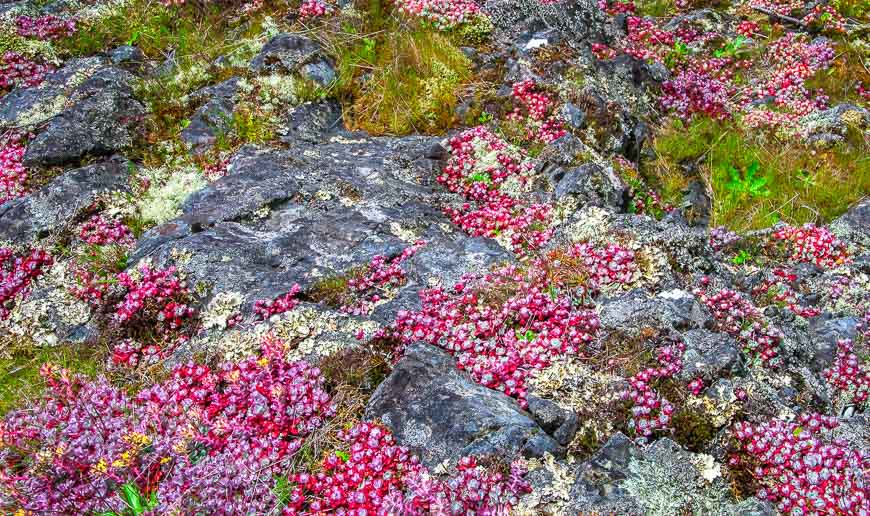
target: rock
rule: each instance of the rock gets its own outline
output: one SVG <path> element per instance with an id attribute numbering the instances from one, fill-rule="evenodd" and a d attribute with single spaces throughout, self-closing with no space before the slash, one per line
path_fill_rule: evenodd
<path id="1" fill-rule="evenodd" d="M 182 130 L 181 135 L 182 140 L 189 145 L 194 153 L 200 153 L 212 147 L 222 135 L 226 135 L 231 131 L 236 98 L 240 78 L 234 77 L 217 84 L 202 88 L 186 96 L 185 101 L 190 104 L 199 106 L 189 120 L 189 124 Z"/>
<path id="2" fill-rule="evenodd" d="M 45 80 L 40 86 L 31 88 L 16 88 L 4 96 L 0 97 L 0 129 L 17 128 L 31 128 L 48 121 L 62 112 L 69 101 L 69 96 L 92 75 L 107 65 L 105 58 L 99 57 L 71 59 L 65 66 L 47 76 Z"/>
<path id="3" fill-rule="evenodd" d="M 841 104 L 825 110 L 813 112 L 803 117 L 800 122 L 803 134 L 809 143 L 822 147 L 827 147 L 845 141 L 851 129 L 859 133 L 867 131 L 870 127 L 870 111 L 862 107 L 850 104 Z"/>
<path id="4" fill-rule="evenodd" d="M 585 127 L 586 121 L 586 116 L 584 111 L 573 104 L 569 102 L 562 107 L 562 115 L 569 125 L 575 129 L 581 129 Z"/>
<path id="5" fill-rule="evenodd" d="M 20 244 L 30 244 L 53 233 L 58 234 L 63 233 L 94 201 L 98 193 L 116 190 L 126 190 L 130 163 L 118 156 L 108 161 L 69 171 L 56 178 L 43 188 L 26 196 L 0 205 L 0 240 L 8 240 Z"/>
<path id="6" fill-rule="evenodd" d="M 623 210 L 627 200 L 628 190 L 626 186 L 610 167 L 605 168 L 593 163 L 587 163 L 580 166 L 565 170 L 559 169 L 551 176 L 551 180 L 555 182 L 555 199 L 575 198 L 581 206 L 596 206 L 618 211 Z"/>
<path id="7" fill-rule="evenodd" d="M 840 339 L 855 339 L 858 333 L 857 326 L 859 322 L 858 317 L 845 317 L 833 319 L 826 319 L 819 317 L 810 320 L 810 329 L 813 336 L 811 340 L 814 352 L 810 364 L 810 369 L 819 374 L 832 365 L 837 354 L 837 344 Z"/>
<path id="8" fill-rule="evenodd" d="M 709 317 L 704 309 L 690 293 L 678 290 L 664 292 L 654 297 L 641 290 L 634 290 L 616 298 L 605 300 L 600 307 L 600 315 L 602 335 L 614 333 L 627 334 L 638 334 L 643 328 L 666 329 L 678 331 L 701 328 L 705 325 Z"/>
<path id="9" fill-rule="evenodd" d="M 499 261 L 510 260 L 510 255 L 490 240 L 472 238 L 451 229 L 437 202 L 441 190 L 433 185 L 439 162 L 423 157 L 436 139 L 410 136 L 406 138 L 363 138 L 281 150 L 244 147 L 231 159 L 227 175 L 190 196 L 181 207 L 181 217 L 145 232 L 132 254 L 131 263 L 150 256 L 157 267 L 171 265 L 178 252 L 192 256 L 184 268 L 193 283 L 200 282 L 209 285 L 213 293 L 228 291 L 243 293 L 247 307 L 257 299 L 270 299 L 286 292 L 294 282 L 306 289 L 325 278 L 341 275 L 353 267 L 368 264 L 375 255 L 395 256 L 419 238 L 430 242 L 403 267 L 409 278 L 408 289 L 415 291 L 439 280 L 451 285 L 465 272 L 478 272 Z M 379 305 L 380 317 L 389 318 L 394 308 Z M 403 302 L 416 302 L 414 294 L 399 298 Z"/>
<path id="10" fill-rule="evenodd" d="M 541 3 L 534 0 L 489 0 L 484 3 L 483 9 L 490 17 L 496 29 L 503 33 L 501 37 L 509 41 L 514 41 L 523 33 L 542 31 L 548 29 L 558 30 L 566 39 L 575 42 L 588 40 L 609 41 L 615 34 L 606 14 L 600 10 L 595 2 L 590 0 L 570 0 L 556 4 Z"/>
<path id="11" fill-rule="evenodd" d="M 334 66 L 331 59 L 327 57 L 317 42 L 308 38 L 294 34 L 282 33 L 272 38 L 254 58 L 250 64 L 250 69 L 256 73 L 298 73 L 321 86 L 328 86 L 336 78 Z"/>
<path id="12" fill-rule="evenodd" d="M 109 58 L 112 64 L 119 67 L 134 73 L 142 72 L 146 59 L 144 53 L 137 47 L 130 45 L 124 45 L 112 49 L 109 53 Z"/>
<path id="13" fill-rule="evenodd" d="M 51 120 L 48 125 L 28 146 L 23 161 L 26 166 L 49 166 L 76 163 L 86 156 L 99 156 L 110 155 L 132 144 L 140 121 L 145 113 L 144 106 L 134 98 L 131 86 L 133 76 L 119 68 L 109 67 L 97 71 L 81 84 L 69 98 L 69 106 Z"/>
<path id="14" fill-rule="evenodd" d="M 641 451 L 628 437 L 621 433 L 616 433 L 587 461 L 578 468 L 574 484 L 571 490 L 571 507 L 566 514 L 582 515 L 585 511 L 594 511 L 600 514 L 641 514 L 640 508 L 627 498 L 627 494 L 618 484 L 627 477 L 629 461 L 641 455 Z"/>
<path id="15" fill-rule="evenodd" d="M 569 444 L 576 433 L 578 426 L 578 419 L 576 414 L 571 411 L 563 409 L 555 402 L 532 395 L 527 396 L 528 407 L 528 411 L 539 425 L 548 433 L 553 436 L 559 444 L 565 446 Z"/>
<path id="16" fill-rule="evenodd" d="M 277 131 L 282 134 L 281 141 L 288 143 L 299 141 L 314 143 L 320 142 L 329 135 L 345 131 L 342 122 L 342 112 L 340 104 L 332 99 L 319 102 L 309 102 L 296 107 L 287 114 L 285 123 Z"/>
<path id="17" fill-rule="evenodd" d="M 726 334 L 712 332 L 705 329 L 696 329 L 683 332 L 682 339 L 686 346 L 686 350 L 683 356 L 684 367 L 677 377 L 681 380 L 687 382 L 695 378 L 700 377 L 707 381 L 738 373 L 743 367 L 740 351 L 737 347 L 735 340 Z"/>
<path id="18" fill-rule="evenodd" d="M 391 430 L 398 443 L 409 448 L 430 468 L 445 462 L 454 464 L 466 455 L 494 456 L 506 459 L 522 454 L 527 457 L 540 457 L 547 453 L 561 455 L 565 451 L 533 421 L 512 398 L 476 383 L 470 376 L 456 368 L 454 358 L 447 353 L 428 344 L 415 344 L 410 347 L 389 376 L 375 391 L 366 409 L 366 418 L 380 420 Z"/>
<path id="19" fill-rule="evenodd" d="M 853 206 L 831 224 L 831 230 L 839 237 L 847 241 L 852 242 L 865 248 L 870 248 L 870 199 L 865 198 Z"/>
<path id="20" fill-rule="evenodd" d="M 194 153 L 199 153 L 213 146 L 221 135 L 226 135 L 232 130 L 234 103 L 231 99 L 216 97 L 209 100 L 197 109 L 190 119 L 190 123 L 181 131 L 181 139 L 193 149 Z"/>

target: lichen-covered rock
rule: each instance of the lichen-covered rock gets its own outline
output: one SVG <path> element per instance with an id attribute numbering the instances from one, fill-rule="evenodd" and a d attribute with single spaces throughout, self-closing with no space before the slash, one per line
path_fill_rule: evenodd
<path id="1" fill-rule="evenodd" d="M 288 112 L 284 122 L 278 130 L 281 135 L 281 141 L 292 144 L 299 141 L 311 143 L 318 143 L 330 136 L 345 131 L 342 122 L 342 113 L 340 104 L 332 99 L 318 102 L 309 102 L 298 106 Z"/>
<path id="2" fill-rule="evenodd" d="M 178 262 L 174 256 L 189 256 L 187 262 L 177 264 L 189 273 L 192 282 L 205 284 L 214 292 L 229 291 L 242 293 L 247 307 L 255 299 L 271 299 L 288 291 L 293 282 L 307 288 L 322 280 L 342 274 L 352 268 L 368 264 L 375 255 L 395 256 L 419 239 L 429 242 L 405 267 L 414 292 L 435 282 L 450 286 L 464 273 L 480 270 L 511 257 L 489 240 L 473 239 L 452 230 L 438 207 L 440 192 L 432 186 L 438 161 L 425 157 L 434 140 L 429 138 L 367 138 L 351 140 L 338 136 L 333 141 L 316 146 L 306 144 L 286 151 L 245 146 L 231 161 L 228 174 L 190 196 L 182 206 L 182 216 L 145 233 L 134 251 L 131 264 L 148 256 L 158 267 Z"/>
<path id="3" fill-rule="evenodd" d="M 335 79 L 336 75 L 332 61 L 323 51 L 318 43 L 313 40 L 296 34 L 282 33 L 271 39 L 254 58 L 250 64 L 250 69 L 256 73 L 268 72 L 299 73 L 303 77 L 312 81 L 321 86 L 327 86 Z"/>
<path id="4" fill-rule="evenodd" d="M 393 433 L 399 443 L 416 453 L 424 464 L 431 467 L 447 462 L 453 464 L 461 457 L 469 455 L 492 456 L 508 459 L 514 456 L 542 457 L 546 453 L 561 455 L 564 451 L 512 398 L 479 385 L 468 375 L 456 369 L 454 358 L 445 352 L 426 344 L 411 345 L 390 375 L 375 391 L 366 409 L 366 417 L 382 421 Z"/>
<path id="5" fill-rule="evenodd" d="M 694 329 L 682 333 L 681 337 L 686 346 L 683 358 L 684 367 L 677 377 L 687 382 L 695 378 L 702 378 L 706 381 L 739 373 L 743 367 L 741 355 L 734 339 L 725 334 L 712 332 L 705 329 Z"/>
<path id="6" fill-rule="evenodd" d="M 64 67 L 48 75 L 45 81 L 37 87 L 27 88 L 17 88 L 0 98 L 0 129 L 15 128 L 30 128 L 46 122 L 58 115 L 65 109 L 71 97 L 79 87 L 98 71 L 106 67 L 107 59 L 100 57 L 71 59 Z"/>
<path id="7" fill-rule="evenodd" d="M 703 328 L 709 317 L 706 311 L 689 292 L 678 290 L 665 292 L 652 296 L 641 290 L 635 290 L 618 297 L 604 302 L 600 308 L 601 329 L 604 336 L 614 332 L 621 334 L 638 334 L 645 328 L 680 330 Z"/>
<path id="8" fill-rule="evenodd" d="M 47 166 L 75 163 L 86 156 L 102 156 L 112 154 L 132 144 L 141 120 L 145 113 L 143 105 L 134 97 L 131 85 L 134 76 L 118 68 L 106 68 L 96 72 L 79 86 L 69 97 L 69 106 L 50 121 L 48 125 L 28 146 L 24 159 L 26 166 Z"/>
<path id="9" fill-rule="evenodd" d="M 200 105 L 190 118 L 188 123 L 181 133 L 181 139 L 186 143 L 191 146 L 194 152 L 200 152 L 213 146 L 221 136 L 226 136 L 231 132 L 233 125 L 233 113 L 235 108 L 239 79 L 234 77 L 218 84 L 200 89 L 186 97 L 187 102 Z"/>
<path id="10" fill-rule="evenodd" d="M 52 234 L 60 235 L 69 230 L 71 225 L 90 207 L 100 193 L 122 190 L 126 190 L 130 163 L 123 158 L 114 157 L 109 160 L 66 172 L 41 189 L 24 197 L 0 205 L 0 239 L 7 240 L 20 244 L 31 244 Z"/>

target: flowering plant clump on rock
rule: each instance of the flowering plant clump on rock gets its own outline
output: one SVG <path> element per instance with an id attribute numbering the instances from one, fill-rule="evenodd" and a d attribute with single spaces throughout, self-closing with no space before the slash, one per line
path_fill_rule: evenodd
<path id="1" fill-rule="evenodd" d="M 287 312 L 291 310 L 297 306 L 299 302 L 296 296 L 301 292 L 301 288 L 298 284 L 294 284 L 288 292 L 272 300 L 259 300 L 255 301 L 253 308 L 255 314 L 264 320 L 268 319 L 273 316 Z"/>
<path id="2" fill-rule="evenodd" d="M 35 18 L 28 16 L 20 16 L 16 18 L 15 23 L 17 31 L 20 36 L 45 40 L 57 40 L 71 35 L 76 32 L 76 21 L 72 19 L 66 20 L 53 15 L 46 15 Z"/>
<path id="3" fill-rule="evenodd" d="M 23 166 L 22 161 L 26 148 L 24 135 L 10 130 L 0 137 L 0 205 L 11 199 L 23 196 L 27 193 L 26 184 L 28 176 L 27 169 Z"/>
<path id="4" fill-rule="evenodd" d="M 736 291 L 729 289 L 722 289 L 710 295 L 700 288 L 695 290 L 696 294 L 701 302 L 707 306 L 716 321 L 717 328 L 727 333 L 739 341 L 745 352 L 752 357 L 757 357 L 764 364 L 770 367 L 778 367 L 783 360 L 778 356 L 782 333 L 767 322 L 761 312 L 748 300 Z"/>
<path id="5" fill-rule="evenodd" d="M 839 425 L 835 418 L 816 414 L 803 414 L 797 423 L 789 423 L 776 419 L 763 424 L 739 423 L 733 429 L 754 475 L 760 482 L 759 497 L 775 503 L 777 510 L 784 514 L 859 514 L 870 511 L 870 500 L 867 496 L 864 473 L 870 461 L 866 450 L 850 449 L 842 440 L 826 438 L 825 434 Z"/>
<path id="6" fill-rule="evenodd" d="M 370 313 L 373 308 L 389 290 L 400 286 L 406 282 L 406 275 L 401 265 L 415 254 L 426 243 L 420 240 L 405 249 L 399 255 L 389 259 L 382 255 L 375 256 L 368 265 L 357 274 L 347 280 L 348 296 L 349 300 L 340 307 L 342 311 L 356 315 L 365 315 Z"/>
<path id="7" fill-rule="evenodd" d="M 847 248 L 835 235 L 825 228 L 816 226 L 812 224 L 807 224 L 801 227 L 786 226 L 776 231 L 773 235 L 774 242 L 779 242 L 783 244 L 789 260 L 795 263 L 813 263 L 821 267 L 833 267 L 847 262 L 849 258 Z"/>
<path id="8" fill-rule="evenodd" d="M 158 330 L 176 330 L 194 314 L 194 309 L 184 302 L 190 294 L 183 281 L 178 278 L 174 267 L 160 270 L 153 269 L 144 263 L 134 274 L 120 273 L 117 278 L 120 286 L 127 290 L 121 302 L 116 305 L 114 319 L 121 324 L 129 324 L 137 320 L 153 320 L 159 324 Z"/>
<path id="9" fill-rule="evenodd" d="M 508 114 L 505 119 L 522 122 L 527 129 L 528 138 L 533 141 L 537 140 L 546 143 L 551 143 L 566 134 L 563 123 L 553 112 L 557 103 L 548 95 L 540 90 L 532 79 L 516 83 L 512 87 L 512 92 L 515 102 L 521 104 Z"/>
<path id="10" fill-rule="evenodd" d="M 25 254 L 18 254 L 11 248 L 0 248 L 0 319 L 8 317 L 11 308 L 19 297 L 26 296 L 33 281 L 45 273 L 53 264 L 53 259 L 45 250 L 35 249 Z"/>
<path id="11" fill-rule="evenodd" d="M 514 267 L 506 267 L 480 277 L 468 277 L 448 290 L 437 288 L 420 291 L 422 310 L 399 312 L 395 322 L 384 334 L 398 337 L 403 343 L 426 342 L 446 350 L 455 356 L 459 367 L 470 372 L 479 383 L 516 398 L 524 406 L 527 392 L 527 382 L 533 372 L 548 367 L 555 357 L 565 354 L 579 354 L 594 338 L 600 323 L 594 311 L 581 306 L 577 306 L 569 293 L 560 293 L 557 287 L 545 285 L 543 271 L 524 271 Z M 489 295 L 500 296 L 488 303 Z"/>
<path id="12" fill-rule="evenodd" d="M 446 480 L 434 478 L 406 448 L 397 445 L 389 430 L 374 423 L 360 423 L 340 435 L 347 444 L 347 450 L 330 455 L 323 461 L 322 472 L 317 474 L 301 473 L 290 479 L 296 485 L 289 497 L 288 509 L 290 514 L 301 514 L 335 512 L 339 514 L 374 514 L 387 513 L 417 515 L 430 514 L 502 514 L 518 503 L 519 496 L 529 491 L 529 486 L 522 478 L 524 471 L 516 464 L 512 465 L 510 475 L 506 478 L 499 473 L 492 473 L 479 466 L 474 457 L 464 457 L 457 465 L 456 475 Z"/>
<path id="13" fill-rule="evenodd" d="M 552 230 L 549 226 L 552 209 L 550 205 L 541 203 L 528 203 L 509 193 L 509 185 L 522 188 L 534 166 L 532 162 L 528 161 L 521 150 L 507 143 L 482 126 L 466 131 L 450 140 L 450 145 L 453 155 L 437 180 L 451 191 L 462 195 L 467 200 L 459 207 L 446 207 L 445 211 L 452 221 L 473 236 L 498 237 L 504 233 L 509 235 L 511 248 L 519 255 L 543 247 L 551 237 Z"/>
<path id="14" fill-rule="evenodd" d="M 837 355 L 832 367 L 824 371 L 824 376 L 827 382 L 837 394 L 844 397 L 848 403 L 856 405 L 860 410 L 866 407 L 867 401 L 870 394 L 870 368 L 854 353 L 852 340 L 842 338 L 837 345 Z"/>
<path id="15" fill-rule="evenodd" d="M 398 11 L 409 16 L 418 17 L 429 21 L 439 28 L 445 29 L 470 21 L 482 11 L 476 0 L 400 0 L 396 2 Z"/>
<path id="16" fill-rule="evenodd" d="M 55 67 L 49 64 L 44 64 L 34 61 L 19 53 L 12 51 L 6 51 L 0 57 L 0 91 L 5 90 L 10 90 L 16 86 L 31 87 L 39 86 L 43 81 L 48 73 L 54 71 Z"/>
<path id="17" fill-rule="evenodd" d="M 642 370 L 629 380 L 631 388 L 623 394 L 624 398 L 632 401 L 630 424 L 638 435 L 646 437 L 651 436 L 655 431 L 668 428 L 674 409 L 673 405 L 653 388 L 652 383 L 660 379 L 671 378 L 683 369 L 682 355 L 685 350 L 685 345 L 681 342 L 673 342 L 660 347 L 656 351 L 656 358 L 660 367 L 651 367 Z"/>

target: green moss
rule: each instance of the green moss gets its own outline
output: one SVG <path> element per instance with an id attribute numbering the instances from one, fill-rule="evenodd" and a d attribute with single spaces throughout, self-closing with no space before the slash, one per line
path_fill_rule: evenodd
<path id="1" fill-rule="evenodd" d="M 330 276 L 320 280 L 311 286 L 305 293 L 305 299 L 313 302 L 320 303 L 330 307 L 337 308 L 344 304 L 348 289 L 347 285 L 351 275 L 343 275 Z"/>
<path id="2" fill-rule="evenodd" d="M 469 79 L 471 65 L 467 58 L 451 41 L 450 37 L 430 29 L 405 27 L 394 23 L 381 34 L 364 37 L 351 37 L 356 29 L 346 28 L 344 35 L 330 42 L 337 62 L 338 80 L 332 91 L 346 103 L 345 120 L 351 128 L 365 130 L 373 134 L 407 134 L 416 132 L 443 133 L 455 123 L 454 110 L 458 101 L 458 90 Z"/>
<path id="3" fill-rule="evenodd" d="M 695 412 L 688 408 L 682 408 L 673 414 L 671 426 L 674 430 L 674 440 L 685 448 L 693 452 L 704 452 L 716 435 L 717 430 L 711 423 L 711 419 L 709 416 Z"/>
<path id="4" fill-rule="evenodd" d="M 662 194 L 664 201 L 678 206 L 681 202 L 682 192 L 693 177 L 684 170 L 693 170 L 712 190 L 713 207 L 712 224 L 728 226 L 739 231 L 766 227 L 780 220 L 793 224 L 830 221 L 870 191 L 870 157 L 864 143 L 840 144 L 830 149 L 813 149 L 791 139 L 781 141 L 772 137 L 766 140 L 745 134 L 734 122 L 719 122 L 708 119 L 698 119 L 685 127 L 680 121 L 663 128 L 654 141 L 656 159 L 646 162 L 642 170 L 645 178 Z M 740 182 L 747 179 L 746 172 L 755 168 L 755 177 L 763 181 L 763 187 L 756 192 L 737 187 L 735 173 Z"/>
<path id="5" fill-rule="evenodd" d="M 36 347 L 29 343 L 20 343 L 13 348 L 8 357 L 0 358 L 0 416 L 13 409 L 22 406 L 41 392 L 44 386 L 39 370 L 44 363 L 51 363 L 74 372 L 95 378 L 102 370 L 102 359 L 100 350 L 90 347 L 64 344 L 54 347 Z"/>

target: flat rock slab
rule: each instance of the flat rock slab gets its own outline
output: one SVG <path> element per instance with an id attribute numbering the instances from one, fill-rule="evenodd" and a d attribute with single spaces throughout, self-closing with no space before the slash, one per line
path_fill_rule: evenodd
<path id="1" fill-rule="evenodd" d="M 430 345 L 419 343 L 411 346 L 390 375 L 375 391 L 366 409 L 366 418 L 379 420 L 389 427 L 398 442 L 418 455 L 423 463 L 431 468 L 446 461 L 452 464 L 467 455 L 494 456 L 509 460 L 514 456 L 540 457 L 547 453 L 563 455 L 565 450 L 535 422 L 512 398 L 478 384 L 467 374 L 458 370 L 451 355 Z"/>
<path id="2" fill-rule="evenodd" d="M 344 139 L 315 146 L 303 145 L 286 150 L 264 149 L 251 146 L 242 149 L 230 162 L 229 174 L 190 196 L 183 205 L 181 217 L 145 232 L 134 252 L 131 263 L 149 257 L 158 266 L 170 265 L 178 255 L 190 256 L 183 266 L 192 283 L 206 282 L 213 293 L 228 291 L 243 293 L 246 305 L 287 292 L 295 282 L 306 288 L 323 279 L 339 275 L 356 266 L 366 265 L 376 255 L 395 256 L 421 238 L 428 243 L 405 267 L 413 292 L 440 280 L 449 286 L 464 273 L 483 270 L 492 264 L 513 259 L 492 240 L 472 238 L 453 230 L 440 208 L 441 189 L 433 184 L 440 163 L 425 157 L 434 140 L 423 137 Z M 412 303 L 416 295 L 404 299 Z"/>
<path id="3" fill-rule="evenodd" d="M 8 240 L 20 244 L 31 244 L 53 232 L 60 232 L 66 229 L 95 201 L 98 194 L 109 191 L 126 190 L 129 173 L 129 162 L 123 158 L 117 157 L 101 163 L 71 170 L 56 178 L 43 188 L 24 197 L 12 200 L 0 205 L 0 240 Z"/>

